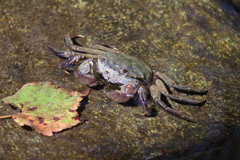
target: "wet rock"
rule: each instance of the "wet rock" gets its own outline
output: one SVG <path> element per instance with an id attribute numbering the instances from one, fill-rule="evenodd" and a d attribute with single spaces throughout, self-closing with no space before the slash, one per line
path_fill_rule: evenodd
<path id="1" fill-rule="evenodd" d="M 231 133 L 235 133 L 239 122 L 239 93 L 240 89 L 239 74 L 240 67 L 239 42 L 239 16 L 237 11 L 222 1 L 211 1 L 207 0 L 197 1 L 184 0 L 174 1 L 137 0 L 131 1 L 126 0 L 120 1 L 84 1 L 80 0 L 36 1 L 11 0 L 0 2 L 1 21 L 0 26 L 0 48 L 1 52 L 0 67 L 0 94 L 2 98 L 13 94 L 25 83 L 36 81 L 50 81 L 80 91 L 86 89 L 74 76 L 63 73 L 58 68 L 61 60 L 51 55 L 45 46 L 49 45 L 61 49 L 66 49 L 62 42 L 61 36 L 67 33 L 85 34 L 85 38 L 78 42 L 86 46 L 91 42 L 103 42 L 116 46 L 119 50 L 143 60 L 153 69 L 164 73 L 179 83 L 201 88 L 208 88 L 209 92 L 205 97 L 208 101 L 202 106 L 188 106 L 172 103 L 173 108 L 199 122 L 195 124 L 190 123 L 173 116 L 158 108 L 153 101 L 149 99 L 149 106 L 157 112 L 155 117 L 142 117 L 142 107 L 129 103 L 122 105 L 114 102 L 107 98 L 106 93 L 116 87 L 109 84 L 105 85 L 104 89 L 94 90 L 88 97 L 81 115 L 87 122 L 70 130 L 56 134 L 55 137 L 47 138 L 38 135 L 34 132 L 17 127 L 12 121 L 5 120 L 0 122 L 0 144 L 7 147 L 2 158 L 13 157 L 20 159 L 48 159 L 52 156 L 56 159 L 144 159 L 170 155 L 174 158 L 183 158 L 200 150 L 188 150 L 193 146 L 203 146 L 205 155 L 212 149 L 222 146 L 222 153 L 233 157 L 238 155 L 228 151 L 237 145 L 223 145 L 226 143 L 217 143 L 223 137 L 229 137 Z M 8 114 L 12 110 L 1 106 L 0 111 L 2 115 Z M 239 143 L 239 139 L 232 138 L 230 143 Z M 207 146 L 216 142 L 213 148 Z"/>

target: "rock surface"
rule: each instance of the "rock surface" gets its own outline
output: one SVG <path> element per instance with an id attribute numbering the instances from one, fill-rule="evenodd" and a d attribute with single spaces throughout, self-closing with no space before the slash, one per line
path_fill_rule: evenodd
<path id="1" fill-rule="evenodd" d="M 120 50 L 145 61 L 153 69 L 162 72 L 181 84 L 186 84 L 200 88 L 209 88 L 209 93 L 203 97 L 208 100 L 204 106 L 189 106 L 173 103 L 171 107 L 199 122 L 195 124 L 187 122 L 171 115 L 158 108 L 150 99 L 148 105 L 158 112 L 155 117 L 148 118 L 141 115 L 143 111 L 140 106 L 129 103 L 123 105 L 115 103 L 106 97 L 106 93 L 115 87 L 107 83 L 103 89 L 93 90 L 89 96 L 82 104 L 79 110 L 81 117 L 88 120 L 87 122 L 64 132 L 57 133 L 52 137 L 44 137 L 34 132 L 16 126 L 11 119 L 0 121 L 0 159 L 143 159 L 170 158 L 174 159 L 197 158 L 202 159 L 213 156 L 219 159 L 223 155 L 231 159 L 238 159 L 240 126 L 239 122 L 240 108 L 239 94 L 240 90 L 240 54 L 239 13 L 224 1 L 196 0 L 161 1 L 153 0 L 108 0 L 104 1 L 82 0 L 58 0 L 52 1 L 34 0 L 30 1 L 18 0 L 0 1 L 0 48 L 1 52 L 0 67 L 0 99 L 13 94 L 24 84 L 35 81 L 50 81 L 77 91 L 86 90 L 87 87 L 79 83 L 77 79 L 73 76 L 60 71 L 57 66 L 63 61 L 52 55 L 44 46 L 49 45 L 61 49 L 66 49 L 62 42 L 62 35 L 68 33 L 83 34 L 86 38 L 82 40 L 82 44 L 86 45 L 94 41 L 107 43 L 115 46 Z M 7 105 L 2 104 L 0 108 L 1 115 L 11 114 L 12 108 Z"/>

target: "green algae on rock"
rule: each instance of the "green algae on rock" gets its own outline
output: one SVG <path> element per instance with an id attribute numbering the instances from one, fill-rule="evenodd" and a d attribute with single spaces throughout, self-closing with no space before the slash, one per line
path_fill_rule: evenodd
<path id="1" fill-rule="evenodd" d="M 49 82 L 34 82 L 32 83 L 28 83 L 23 86 L 19 91 L 12 96 L 7 97 L 3 99 L 3 102 L 14 106 L 21 109 L 21 113 L 17 113 L 13 115 L 6 116 L 0 117 L 1 118 L 5 118 L 12 117 L 15 122 L 19 125 L 22 126 L 26 125 L 31 127 L 37 132 L 43 135 L 48 136 L 52 136 L 54 132 L 58 132 L 64 129 L 69 128 L 85 121 L 79 117 L 77 111 L 76 111 L 79 105 L 79 103 L 83 98 L 83 97 L 87 96 L 91 89 L 89 89 L 82 93 L 64 88 L 56 84 Z"/>

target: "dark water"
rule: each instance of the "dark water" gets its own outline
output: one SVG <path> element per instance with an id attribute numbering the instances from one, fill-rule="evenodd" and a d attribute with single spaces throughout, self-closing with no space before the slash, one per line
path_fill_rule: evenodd
<path id="1" fill-rule="evenodd" d="M 196 98 L 206 98 L 207 102 L 202 106 L 191 106 L 170 102 L 173 108 L 199 122 L 191 123 L 180 119 L 159 109 L 153 101 L 149 99 L 149 106 L 158 114 L 154 117 L 145 117 L 141 115 L 143 112 L 140 106 L 129 103 L 122 105 L 114 102 L 106 97 L 106 92 L 113 89 L 112 85 L 106 84 L 104 89 L 94 90 L 83 102 L 79 110 L 82 118 L 87 119 L 85 123 L 56 134 L 52 137 L 44 137 L 29 129 L 17 126 L 12 119 L 0 120 L 0 159 L 120 159 L 190 159 L 203 160 L 222 159 L 235 160 L 240 159 L 240 125 L 239 121 L 240 105 L 239 99 L 240 85 L 240 58 L 239 51 L 240 45 L 239 22 L 239 14 L 236 6 L 232 7 L 227 1 L 211 1 L 205 0 L 199 1 L 181 0 L 177 1 L 137 0 L 120 0 L 92 1 L 76 0 L 36 1 L 11 0 L 7 1 L 0 1 L 0 48 L 1 52 L 0 65 L 0 97 L 3 98 L 13 94 L 26 83 L 37 81 L 50 81 L 82 92 L 88 88 L 81 84 L 73 76 L 60 71 L 57 66 L 63 61 L 53 56 L 44 46 L 49 45 L 61 49 L 66 49 L 63 44 L 62 35 L 68 33 L 82 34 L 86 37 L 80 42 L 87 45 L 91 42 L 104 42 L 116 46 L 119 50 L 143 60 L 153 69 L 164 73 L 181 84 L 186 84 L 200 88 L 208 88 L 208 93 L 202 96 L 196 94 Z M 8 105 L 0 104 L 0 116 L 19 112 Z"/>

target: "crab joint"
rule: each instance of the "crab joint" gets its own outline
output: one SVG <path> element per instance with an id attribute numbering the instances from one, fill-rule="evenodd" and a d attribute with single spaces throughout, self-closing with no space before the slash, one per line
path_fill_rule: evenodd
<path id="1" fill-rule="evenodd" d="M 133 96 L 137 90 L 138 89 L 138 85 L 133 83 L 131 84 L 125 84 L 122 86 L 121 87 L 121 91 L 124 95 L 129 96 Z"/>

